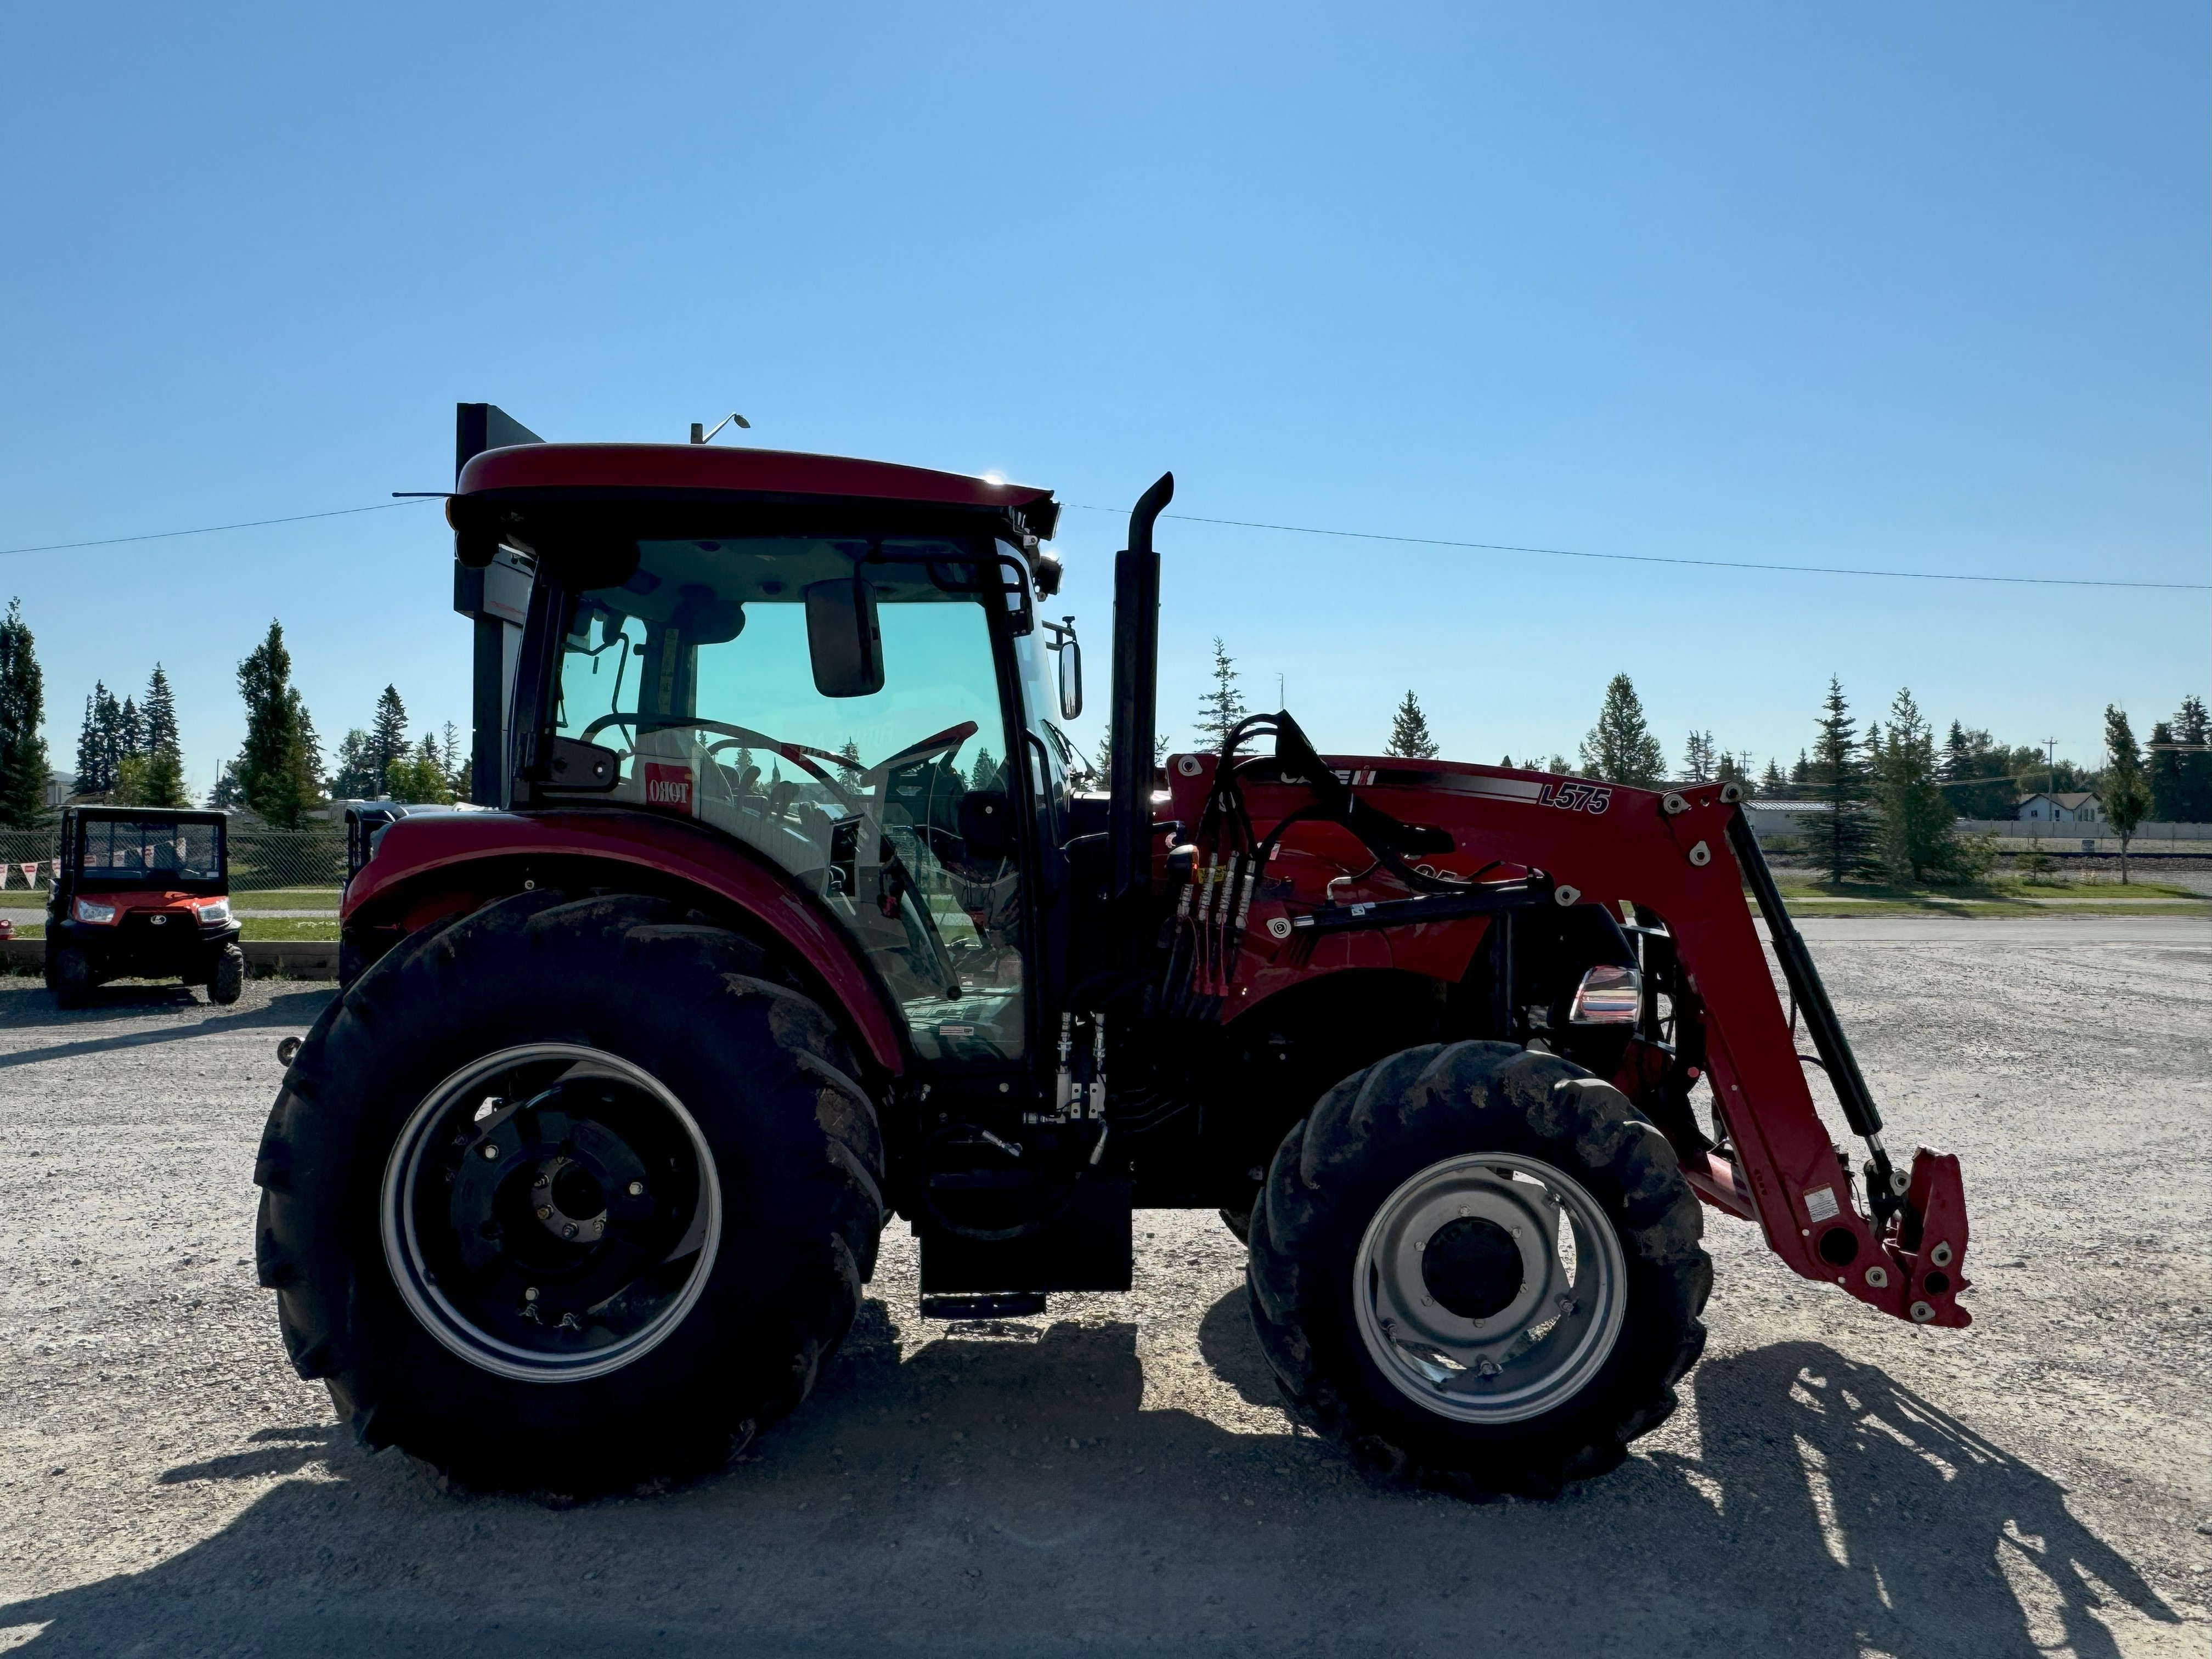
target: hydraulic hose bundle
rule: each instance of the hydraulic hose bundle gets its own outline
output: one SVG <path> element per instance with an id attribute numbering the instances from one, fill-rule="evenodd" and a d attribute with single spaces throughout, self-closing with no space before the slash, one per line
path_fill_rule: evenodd
<path id="1" fill-rule="evenodd" d="M 1462 884 L 1424 875 L 1407 864 L 1401 854 L 1446 852 L 1454 845 L 1448 833 L 1405 824 L 1361 801 L 1316 752 L 1286 710 L 1240 720 L 1225 736 L 1193 838 L 1170 854 L 1170 908 L 1163 928 L 1164 960 L 1159 988 L 1161 1006 L 1171 1017 L 1211 1019 L 1233 988 L 1240 970 L 1255 893 L 1285 833 L 1297 822 L 1331 820 L 1351 830 L 1375 856 L 1364 875 L 1380 867 L 1415 892 L 1446 892 Z M 1303 787 L 1311 791 L 1314 800 L 1278 820 L 1263 838 L 1257 835 L 1243 792 L 1244 777 Z M 1273 757 L 1240 757 L 1243 745 L 1262 736 L 1274 738 Z"/>

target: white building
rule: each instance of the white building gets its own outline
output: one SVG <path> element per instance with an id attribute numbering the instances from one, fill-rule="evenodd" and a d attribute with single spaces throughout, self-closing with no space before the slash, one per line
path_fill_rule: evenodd
<path id="1" fill-rule="evenodd" d="M 2101 802 L 2095 793 L 2033 793 L 2021 800 L 2016 815 L 2017 820 L 2061 823 L 2097 823 L 2102 821 Z"/>

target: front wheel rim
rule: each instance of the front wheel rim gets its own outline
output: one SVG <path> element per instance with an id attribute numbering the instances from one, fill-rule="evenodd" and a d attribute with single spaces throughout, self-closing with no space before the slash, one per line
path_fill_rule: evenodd
<path id="1" fill-rule="evenodd" d="M 1352 1289 L 1358 1328 L 1370 1358 L 1396 1391 L 1426 1411 L 1465 1424 L 1504 1424 L 1527 1420 L 1558 1408 L 1583 1391 L 1611 1355 L 1626 1320 L 1626 1260 L 1609 1216 L 1582 1185 L 1548 1163 L 1513 1154 L 1476 1152 L 1434 1164 L 1407 1180 L 1376 1209 L 1355 1255 Z"/>
<path id="2" fill-rule="evenodd" d="M 719 1252 L 724 1210 L 713 1152 L 696 1120 L 665 1084 L 625 1058 L 578 1044 L 544 1043 L 507 1048 L 469 1063 L 432 1090 L 408 1117 L 387 1158 L 380 1209 L 386 1265 L 411 1314 L 444 1347 L 478 1369 L 515 1381 L 552 1383 L 601 1377 L 635 1362 L 677 1330 L 703 1294 Z"/>

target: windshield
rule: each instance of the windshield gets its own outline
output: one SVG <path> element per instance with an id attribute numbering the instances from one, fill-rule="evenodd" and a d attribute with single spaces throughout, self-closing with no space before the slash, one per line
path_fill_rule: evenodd
<path id="1" fill-rule="evenodd" d="M 958 542 L 740 538 L 640 543 L 640 567 L 625 584 L 580 594 L 565 641 L 554 722 L 558 734 L 604 745 L 619 757 L 616 800 L 693 817 L 769 857 L 826 902 L 871 957 L 903 1006 L 917 1052 L 927 1058 L 1016 1058 L 1023 1052 L 1024 969 L 1019 876 L 1010 839 L 1008 745 L 988 606 L 1005 604 L 999 566 Z M 849 577 L 858 569 L 874 591 L 884 660 L 883 689 L 862 696 L 828 697 L 815 688 L 803 592 L 813 583 Z"/>
<path id="2" fill-rule="evenodd" d="M 188 886 L 219 883 L 222 880 L 222 825 L 214 822 L 95 819 L 82 823 L 78 838 L 77 875 L 80 886 L 114 889 L 162 885 Z"/>

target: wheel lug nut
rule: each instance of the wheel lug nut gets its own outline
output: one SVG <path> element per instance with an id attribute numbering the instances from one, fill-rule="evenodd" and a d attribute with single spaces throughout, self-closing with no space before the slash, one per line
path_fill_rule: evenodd
<path id="1" fill-rule="evenodd" d="M 562 1234 L 563 1239 L 573 1239 L 577 1236 L 578 1229 L 574 1224 L 568 1224 L 563 1228 Z"/>
<path id="2" fill-rule="evenodd" d="M 550 1206 L 541 1206 L 537 1208 L 536 1212 L 537 1218 L 542 1221 L 550 1219 L 551 1210 Z"/>
<path id="3" fill-rule="evenodd" d="M 482 1149 L 482 1155 L 488 1160 L 496 1160 L 500 1155 L 500 1151 L 495 1144 L 486 1142 Z"/>
<path id="4" fill-rule="evenodd" d="M 540 1294 L 539 1289 L 535 1286 L 526 1286 L 523 1295 L 526 1302 L 534 1303 L 539 1299 Z"/>
<path id="5" fill-rule="evenodd" d="M 628 1184 L 626 1190 L 629 1196 L 635 1197 L 643 1196 L 645 1190 L 644 1183 L 638 1181 L 633 1181 Z"/>

